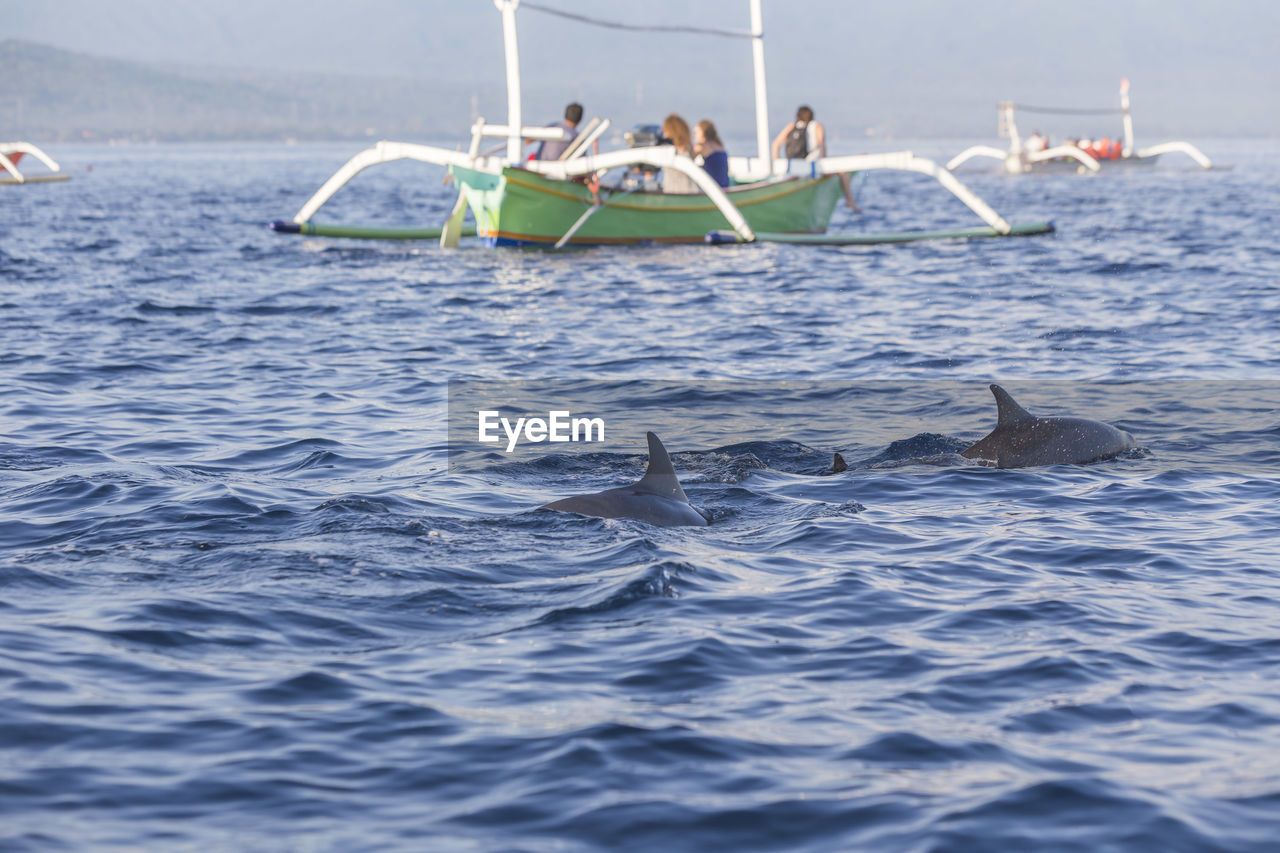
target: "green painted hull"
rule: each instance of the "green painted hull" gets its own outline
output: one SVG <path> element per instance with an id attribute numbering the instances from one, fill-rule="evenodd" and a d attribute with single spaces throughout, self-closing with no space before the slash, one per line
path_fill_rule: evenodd
<path id="1" fill-rule="evenodd" d="M 568 241 L 574 245 L 683 242 L 702 242 L 708 233 L 730 227 L 723 215 L 705 195 L 682 195 L 601 189 L 598 208 L 589 187 L 582 183 L 549 179 L 523 169 L 505 168 L 500 176 L 452 166 L 451 172 L 463 190 L 476 221 L 478 234 L 488 246 L 555 245 L 587 212 L 594 210 Z M 778 233 L 824 233 L 841 192 L 836 175 L 816 178 L 797 178 L 731 188 L 726 192 L 753 230 Z"/>

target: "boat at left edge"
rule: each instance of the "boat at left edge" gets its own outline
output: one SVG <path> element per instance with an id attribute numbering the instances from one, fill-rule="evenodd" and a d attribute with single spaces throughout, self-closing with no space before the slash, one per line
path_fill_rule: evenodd
<path id="1" fill-rule="evenodd" d="M 69 180 L 69 176 L 62 172 L 60 165 L 41 149 L 30 142 L 17 141 L 0 143 L 0 185 L 13 185 L 35 183 L 64 181 Z M 28 174 L 19 168 L 19 164 L 25 156 L 29 156 L 43 164 L 50 171 L 46 173 Z"/>

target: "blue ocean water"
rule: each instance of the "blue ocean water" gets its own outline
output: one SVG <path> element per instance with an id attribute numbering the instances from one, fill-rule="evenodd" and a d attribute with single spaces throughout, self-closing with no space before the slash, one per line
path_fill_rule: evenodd
<path id="1" fill-rule="evenodd" d="M 1178 162 L 1096 178 L 963 176 L 1011 221 L 1055 220 L 1053 237 L 876 247 L 688 246 L 537 252 L 279 237 L 264 224 L 289 215 L 354 151 L 349 145 L 72 147 L 54 152 L 74 177 L 64 184 L 0 188 L 0 821 L 0 848 L 22 850 L 1273 850 L 1280 833 L 1280 184 L 1276 142 L 1218 140 L 1201 146 L 1233 169 L 1199 173 Z M 449 465 L 449 380 L 579 383 L 583 402 L 631 418 L 605 447 Z M 956 454 L 994 424 L 993 380 L 1035 413 L 1102 416 L 1135 434 L 1140 449 L 1104 463 L 1019 470 L 982 468 Z M 664 528 L 534 510 L 548 500 L 628 482 L 644 470 L 643 429 L 658 429 L 709 528 Z M 324 209 L 331 221 L 431 224 L 444 219 L 453 197 L 434 170 L 399 164 L 368 172 Z M 839 209 L 833 228 L 882 231 L 976 225 L 966 209 L 920 176 L 860 176 L 861 217 Z M 959 147 L 928 142 L 915 149 L 942 160 Z M 837 449 L 851 469 L 825 477 Z"/>

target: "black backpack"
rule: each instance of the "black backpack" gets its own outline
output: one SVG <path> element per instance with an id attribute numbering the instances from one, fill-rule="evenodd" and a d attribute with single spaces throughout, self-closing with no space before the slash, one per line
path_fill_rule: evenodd
<path id="1" fill-rule="evenodd" d="M 807 122 L 796 121 L 786 139 L 784 151 L 788 159 L 804 159 L 808 156 Z"/>

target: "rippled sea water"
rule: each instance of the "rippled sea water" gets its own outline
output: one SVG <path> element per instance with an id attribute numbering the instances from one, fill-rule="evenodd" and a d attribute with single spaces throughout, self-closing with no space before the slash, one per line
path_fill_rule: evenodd
<path id="1" fill-rule="evenodd" d="M 880 247 L 690 246 L 539 252 L 279 237 L 263 226 L 291 214 L 354 150 L 349 146 L 68 147 L 53 152 L 74 177 L 64 184 L 0 188 L 0 841 L 3 850 L 595 850 L 1273 850 L 1280 833 L 1280 182 L 1278 143 L 1221 140 L 1201 146 L 1231 170 L 1198 173 L 1178 161 L 1100 178 L 963 176 L 1011 221 L 1055 220 L 1053 237 Z M 606 445 L 449 465 L 449 381 L 551 382 L 621 420 Z M 1133 432 L 1140 448 L 1110 462 L 1019 470 L 982 468 L 957 454 L 995 424 L 989 382 L 1001 382 L 1033 413 L 1099 416 Z M 643 471 L 645 428 L 662 434 L 692 502 L 712 516 L 711 527 L 669 529 L 534 510 L 543 502 L 634 480 Z M 323 211 L 330 221 L 430 224 L 444 219 L 453 197 L 432 169 L 391 165 L 365 174 Z M 839 210 L 833 227 L 877 231 L 976 225 L 965 209 L 918 175 L 859 177 L 862 217 Z M 959 148 L 923 142 L 917 152 L 942 159 Z M 837 449 L 851 468 L 825 477 Z"/>

